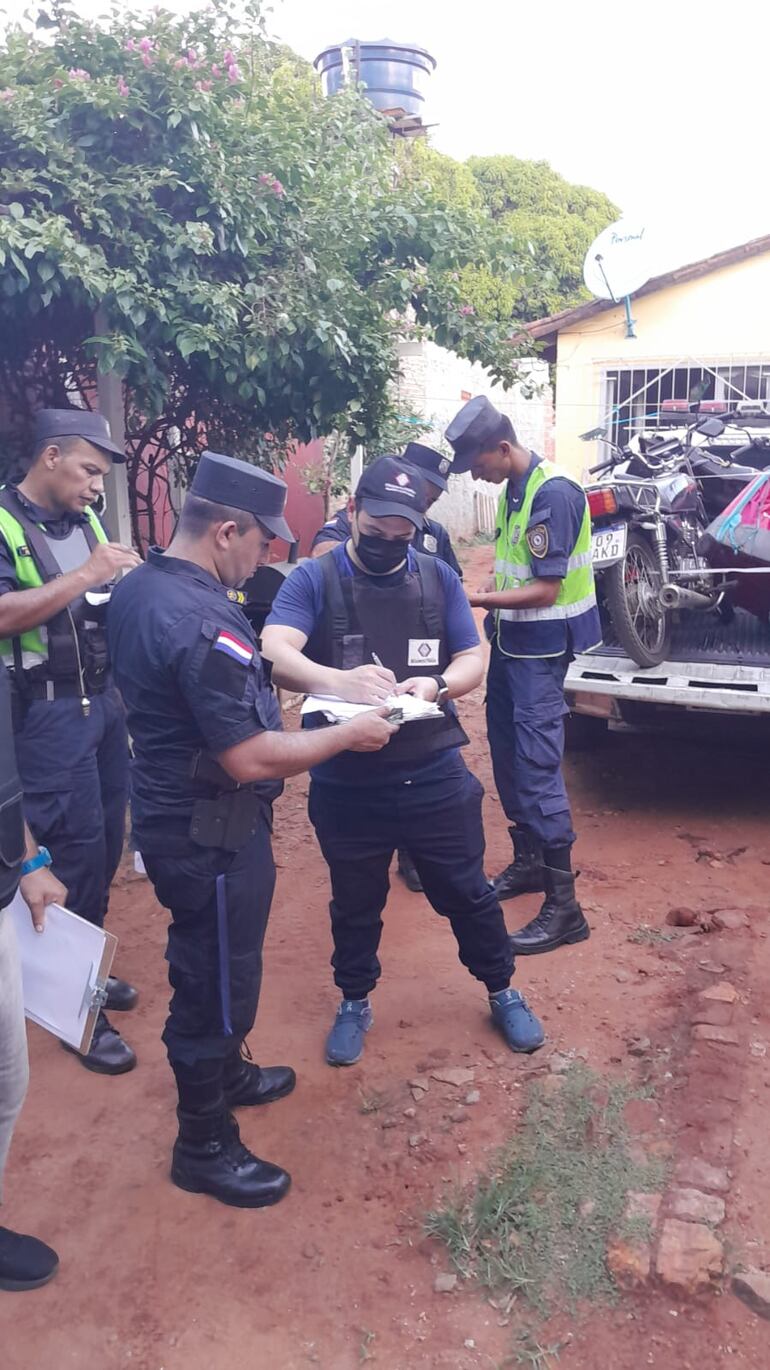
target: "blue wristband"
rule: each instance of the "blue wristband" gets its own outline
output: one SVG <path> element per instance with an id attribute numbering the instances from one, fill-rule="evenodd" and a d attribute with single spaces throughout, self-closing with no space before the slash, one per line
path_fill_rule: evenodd
<path id="1" fill-rule="evenodd" d="M 42 867 L 51 866 L 52 860 L 50 853 L 45 846 L 41 846 L 35 856 L 27 860 L 22 864 L 21 871 L 22 877 L 27 875 Z"/>

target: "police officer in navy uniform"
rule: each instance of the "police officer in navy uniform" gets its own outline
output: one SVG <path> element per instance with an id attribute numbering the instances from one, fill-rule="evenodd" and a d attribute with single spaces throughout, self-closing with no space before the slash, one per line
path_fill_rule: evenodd
<path id="1" fill-rule="evenodd" d="M 164 1038 L 177 1086 L 179 1130 L 173 1153 L 172 1181 L 183 1190 L 208 1194 L 237 1207 L 254 1208 L 280 1201 L 291 1183 L 285 1170 L 257 1158 L 241 1143 L 232 1108 L 265 1104 L 292 1091 L 295 1072 L 284 1066 L 261 1068 L 251 1062 L 243 1042 L 254 1024 L 262 971 L 262 947 L 276 878 L 271 848 L 272 806 L 284 779 L 345 750 L 381 748 L 397 730 L 380 709 L 325 733 L 283 734 L 280 713 L 237 589 L 265 559 L 272 537 L 295 541 L 283 517 L 287 488 L 282 481 L 235 458 L 203 452 L 168 552 L 152 548 L 145 564 L 124 579 L 113 594 L 108 625 L 116 677 L 125 701 L 134 748 L 131 806 L 135 841 L 158 898 L 171 912 L 167 954 L 172 995 Z"/>
<path id="2" fill-rule="evenodd" d="M 414 442 L 408 444 L 400 460 L 418 470 L 423 478 L 428 494 L 427 509 L 431 508 L 448 486 L 448 477 L 452 469 L 452 461 L 437 450 L 422 444 Z M 462 570 L 456 556 L 448 533 L 442 524 L 425 516 L 422 527 L 416 531 L 413 542 L 416 551 L 439 557 L 463 580 Z M 352 497 L 347 507 L 341 510 L 318 531 L 311 546 L 311 556 L 317 557 L 349 539 L 351 531 L 351 516 L 354 510 L 354 501 Z M 398 872 L 410 892 L 422 892 L 421 880 L 406 849 L 398 851 Z"/>
<path id="3" fill-rule="evenodd" d="M 492 1017 L 512 1050 L 530 1052 L 543 1045 L 543 1029 L 519 993 L 509 988 L 514 964 L 501 907 L 483 872 L 482 787 L 463 762 L 459 749 L 468 742 L 452 701 L 478 686 L 484 669 L 477 631 L 458 577 L 442 560 L 415 552 L 412 546 L 429 498 L 419 473 L 399 460 L 385 455 L 365 469 L 357 487 L 349 540 L 321 558 L 300 565 L 280 588 L 263 631 L 263 649 L 279 686 L 376 705 L 395 693 L 439 704 L 439 716 L 406 723 L 379 755 L 361 756 L 345 753 L 311 771 L 309 813 L 331 874 L 334 979 L 343 997 L 326 1044 L 327 1062 L 336 1066 L 353 1064 L 361 1055 L 372 1018 L 369 996 L 380 976 L 378 950 L 393 850 L 405 846 L 411 855 L 433 908 L 450 921 L 462 963 L 487 987 Z M 338 729 L 319 726 L 321 736 Z M 323 726 L 323 714 L 312 716 Z"/>
<path id="4" fill-rule="evenodd" d="M 453 471 L 452 461 L 437 450 L 413 441 L 408 444 L 399 460 L 416 468 L 424 479 L 428 494 L 427 509 L 431 508 L 448 488 L 448 477 Z M 422 528 L 416 531 L 413 544 L 416 551 L 440 557 L 462 580 L 462 570 L 456 556 L 447 530 L 438 521 L 425 517 Z M 351 532 L 351 519 L 355 502 L 351 499 L 346 507 L 342 509 L 318 531 L 311 546 L 311 555 L 317 558 L 337 544 L 347 542 Z"/>
<path id="5" fill-rule="evenodd" d="M 496 786 L 510 826 L 515 859 L 493 882 L 500 900 L 528 892 L 545 891 L 546 898 L 537 917 L 511 938 L 516 954 L 535 954 L 587 939 L 590 930 L 575 895 L 575 877 L 571 867 L 571 849 L 575 836 L 561 768 L 564 748 L 565 676 L 571 656 L 599 645 L 601 637 L 591 560 L 590 517 L 584 492 L 576 482 L 519 444 L 509 417 L 499 412 L 485 396 L 468 401 L 445 433 L 455 451 L 454 471 L 471 471 L 473 478 L 504 484 L 499 503 L 494 581 L 469 598 L 472 605 L 487 608 L 491 653 L 487 685 L 487 724 Z"/>
<path id="6" fill-rule="evenodd" d="M 93 506 L 103 495 L 103 480 L 113 461 L 125 461 L 102 415 L 78 409 L 43 409 L 36 414 L 32 462 L 20 484 L 0 489 L 0 655 L 10 672 L 14 697 L 18 764 L 25 792 L 26 817 L 37 841 L 51 852 L 54 873 L 68 889 L 71 909 L 101 927 L 107 910 L 110 886 L 122 853 L 128 785 L 128 740 L 122 703 L 111 681 L 104 615 L 109 583 L 122 571 L 140 564 L 136 552 L 111 541 Z M 134 1068 L 137 1057 L 103 1013 L 99 1015 L 90 1052 L 79 1058 L 91 1071 L 119 1075 Z M 130 1010 L 138 1000 L 135 989 L 114 977 L 108 981 L 108 1009 Z"/>

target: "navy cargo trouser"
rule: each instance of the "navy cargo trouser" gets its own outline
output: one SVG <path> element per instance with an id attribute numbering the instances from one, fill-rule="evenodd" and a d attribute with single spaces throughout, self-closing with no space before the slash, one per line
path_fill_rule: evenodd
<path id="1" fill-rule="evenodd" d="M 102 927 L 107 910 L 110 887 L 122 854 L 128 793 L 129 753 L 124 708 L 117 690 L 112 687 L 91 697 L 90 714 L 85 718 L 78 698 L 32 701 L 25 710 L 22 728 L 16 735 L 17 764 L 23 785 L 25 817 L 37 841 L 51 851 L 53 871 L 68 889 L 67 907 L 92 923 Z"/>
<path id="2" fill-rule="evenodd" d="M 145 867 L 159 900 L 171 913 L 166 956 L 169 964 L 169 980 L 173 991 L 163 1037 L 172 1066 L 200 1067 L 206 1062 L 223 1062 L 233 1054 L 254 1025 L 262 979 L 262 951 L 275 882 L 270 823 L 268 816 L 261 819 L 256 834 L 236 853 L 196 846 L 192 841 L 182 852 L 166 855 L 143 853 Z"/>
<path id="3" fill-rule="evenodd" d="M 335 982 L 347 999 L 364 999 L 376 984 L 382 970 L 377 954 L 382 928 L 381 916 L 389 891 L 389 867 L 395 849 L 406 849 L 414 862 L 427 897 L 435 911 L 449 920 L 457 941 L 460 960 L 493 993 L 507 987 L 513 972 L 513 958 L 501 907 L 483 871 L 484 844 L 481 805 L 483 788 L 459 755 L 452 753 L 436 775 L 431 758 L 431 777 L 421 781 L 416 767 L 414 779 L 388 782 L 379 774 L 371 787 L 312 781 L 308 812 L 330 871 L 333 897 L 330 906 L 334 951 L 332 958 Z"/>
<path id="4" fill-rule="evenodd" d="M 495 784 L 508 821 L 534 834 L 546 847 L 572 844 L 575 840 L 569 804 L 561 768 L 564 750 L 564 719 L 569 711 L 564 698 L 564 684 L 568 663 L 567 655 L 555 658 L 510 658 L 503 655 L 493 640 L 487 682 L 486 715 Z"/>

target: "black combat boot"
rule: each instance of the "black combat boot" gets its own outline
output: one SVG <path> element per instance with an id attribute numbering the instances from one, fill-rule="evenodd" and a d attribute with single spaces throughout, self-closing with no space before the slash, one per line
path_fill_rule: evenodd
<path id="1" fill-rule="evenodd" d="M 398 874 L 402 878 L 408 889 L 412 892 L 423 892 L 423 887 L 419 875 L 408 852 L 403 849 L 399 849 L 398 854 Z"/>
<path id="2" fill-rule="evenodd" d="M 138 991 L 126 981 L 110 976 L 106 982 L 107 998 L 105 1007 L 111 1011 L 131 1011 L 136 1005 L 138 1001 Z"/>
<path id="3" fill-rule="evenodd" d="M 224 1067 L 224 1091 L 227 1108 L 231 1108 L 265 1104 L 284 1097 L 292 1092 L 296 1084 L 296 1076 L 293 1069 L 283 1066 L 262 1068 L 245 1058 L 239 1052 L 227 1060 Z"/>
<path id="4" fill-rule="evenodd" d="M 110 1075 L 118 1075 L 133 1070 L 138 1062 L 135 1053 L 111 1024 L 104 1013 L 100 1011 L 95 1026 L 91 1046 L 88 1052 L 83 1054 L 66 1042 L 62 1041 L 62 1047 L 77 1056 L 85 1067 L 93 1072 Z"/>
<path id="5" fill-rule="evenodd" d="M 255 1157 L 241 1142 L 236 1122 L 224 1107 L 214 1112 L 190 1114 L 178 1108 L 179 1132 L 173 1151 L 171 1178 L 176 1186 L 188 1192 L 207 1194 L 228 1205 L 244 1208 L 257 1208 L 278 1203 L 287 1192 L 291 1182 L 289 1174 L 279 1167 Z"/>
<path id="6" fill-rule="evenodd" d="M 581 942 L 590 936 L 590 929 L 575 895 L 575 876 L 573 872 L 544 867 L 546 898 L 537 916 L 509 938 L 515 955 L 532 955 L 551 951 L 563 945 Z"/>
<path id="7" fill-rule="evenodd" d="M 513 842 L 514 860 L 492 881 L 494 890 L 499 901 L 527 893 L 545 891 L 545 881 L 542 848 L 537 839 L 528 831 L 511 826 L 509 830 Z"/>

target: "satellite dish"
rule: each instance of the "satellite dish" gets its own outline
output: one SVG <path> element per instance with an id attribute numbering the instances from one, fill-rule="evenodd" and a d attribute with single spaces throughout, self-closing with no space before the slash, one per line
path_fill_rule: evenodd
<path id="1" fill-rule="evenodd" d="M 584 261 L 583 274 L 586 287 L 596 298 L 618 302 L 638 290 L 652 275 L 652 252 L 648 229 L 644 224 L 621 219 L 601 232 L 589 248 Z"/>

